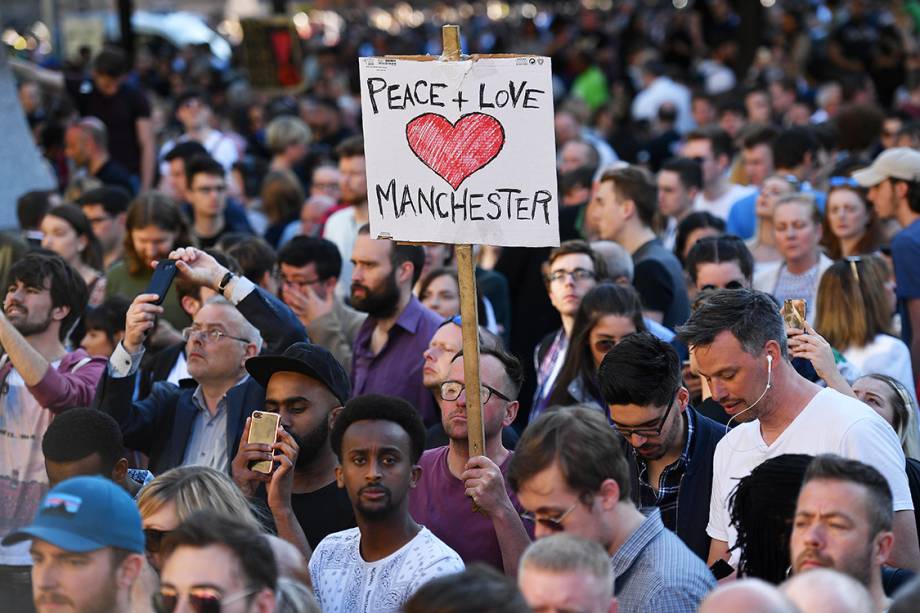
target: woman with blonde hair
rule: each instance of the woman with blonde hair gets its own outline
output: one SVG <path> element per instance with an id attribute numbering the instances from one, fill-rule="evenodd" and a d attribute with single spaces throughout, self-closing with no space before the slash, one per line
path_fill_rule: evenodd
<path id="1" fill-rule="evenodd" d="M 912 375 L 910 354 L 906 344 L 891 334 L 892 310 L 886 291 L 889 276 L 887 265 L 881 257 L 868 255 L 851 257 L 834 263 L 824 274 L 819 285 L 817 297 L 815 329 L 854 366 L 863 374 L 884 374 L 900 382 L 907 390 L 912 401 L 916 404 L 916 393 Z"/>
<path id="2" fill-rule="evenodd" d="M 230 516 L 251 526 L 253 530 L 264 531 L 256 513 L 230 478 L 218 470 L 205 466 L 194 465 L 176 467 L 160 475 L 143 488 L 138 499 L 138 506 L 143 522 L 148 560 L 155 569 L 159 570 L 161 562 L 159 555 L 162 539 L 195 511 L 209 509 Z"/>
<path id="3" fill-rule="evenodd" d="M 867 374 L 854 381 L 852 388 L 857 397 L 875 411 L 890 424 L 898 435 L 905 455 L 909 459 L 920 460 L 920 431 L 918 431 L 917 401 L 911 397 L 907 388 L 896 379 L 883 374 Z"/>

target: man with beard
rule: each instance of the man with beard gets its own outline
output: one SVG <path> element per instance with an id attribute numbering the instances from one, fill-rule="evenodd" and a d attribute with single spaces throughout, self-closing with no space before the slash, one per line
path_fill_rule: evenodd
<path id="1" fill-rule="evenodd" d="M 467 424 L 467 395 L 462 351 L 454 357 L 446 379 L 440 384 L 441 420 L 449 441 L 448 445 L 426 451 L 419 462 L 422 472 L 421 478 L 410 496 L 410 513 L 414 519 L 424 525 L 459 554 L 465 563 L 484 562 L 512 577 L 516 576 L 519 558 L 531 541 L 532 523 L 526 527 L 519 516 L 523 510 L 503 477 L 513 455 L 502 443 L 502 428 L 513 422 L 518 410 L 517 398 L 523 379 L 523 369 L 516 358 L 498 347 L 482 350 L 480 357 L 482 413 L 485 436 L 485 455 L 470 457 Z"/>
<path id="2" fill-rule="evenodd" d="M 122 487 L 101 476 L 80 476 L 60 482 L 44 498 L 32 523 L 9 535 L 3 541 L 4 545 L 22 543 L 30 553 L 34 563 L 32 567 L 33 603 L 38 612 L 67 610 L 82 612 L 104 612 L 144 610 L 144 603 L 131 602 L 132 587 L 138 579 L 144 566 L 144 536 L 140 514 L 133 500 Z M 3 610 L 19 612 L 31 610 L 31 605 L 21 607 L 6 601 Z"/>
<path id="3" fill-rule="evenodd" d="M 872 466 L 833 455 L 816 456 L 809 466 L 799 493 L 790 541 L 790 549 L 793 572 L 797 574 L 819 568 L 831 568 L 849 575 L 869 590 L 874 604 L 874 612 L 887 611 L 890 602 L 883 589 L 881 567 L 888 559 L 895 537 L 892 531 L 893 521 L 891 490 L 884 476 Z"/>
<path id="4" fill-rule="evenodd" d="M 9 283 L 0 316 L 0 344 L 6 353 L 0 360 L 0 501 L 0 536 L 4 536 L 31 522 L 49 485 L 40 442 L 54 415 L 73 407 L 88 405 L 105 366 L 104 358 L 91 358 L 82 348 L 69 353 L 64 345 L 68 334 L 83 312 L 88 296 L 86 285 L 80 276 L 58 256 L 47 252 L 29 254 L 12 265 L 8 274 Z M 30 569 L 32 562 L 27 544 L 0 547 L 0 601 L 7 610 L 29 610 L 31 606 Z"/>
<path id="5" fill-rule="evenodd" d="M 893 495 L 893 530 L 895 537 L 889 564 L 915 570 L 920 560 L 913 503 L 904 468 L 904 455 L 895 431 L 869 407 L 855 399 L 829 388 L 822 388 L 800 376 L 789 362 L 785 325 L 777 304 L 769 294 L 746 289 L 715 290 L 699 302 L 687 323 L 679 329 L 679 337 L 694 353 L 700 374 L 708 383 L 713 397 L 733 419 L 744 415 L 755 419 L 735 426 L 718 444 L 713 460 L 713 480 L 707 532 L 712 539 L 708 559 L 710 566 L 722 558 L 737 563 L 740 553 L 737 548 L 729 554 L 737 539 L 737 532 L 730 522 L 729 499 L 737 482 L 766 460 L 784 454 L 809 454 L 832 453 L 861 460 L 874 466 L 885 476 Z"/>
<path id="6" fill-rule="evenodd" d="M 609 351 L 602 361 L 598 375 L 601 390 L 614 426 L 631 447 L 627 456 L 630 464 L 632 484 L 630 491 L 640 510 L 660 509 L 663 526 L 675 532 L 693 552 L 705 561 L 709 551 L 709 538 L 706 533 L 712 478 L 712 461 L 716 446 L 724 434 L 724 428 L 694 410 L 689 404 L 689 392 L 681 383 L 681 362 L 675 348 L 648 333 L 628 335 Z"/>
<path id="7" fill-rule="evenodd" d="M 437 405 L 423 383 L 423 354 L 441 322 L 440 316 L 423 306 L 412 293 L 412 288 L 419 278 L 424 261 L 424 251 L 421 246 L 397 244 L 392 241 L 371 239 L 369 225 L 364 225 L 359 229 L 351 259 L 353 266 L 351 289 L 351 303 L 354 308 L 369 314 L 355 336 L 351 373 L 354 396 L 373 393 L 402 397 L 418 410 L 426 426 L 430 426 L 438 421 Z"/>
<path id="8" fill-rule="evenodd" d="M 264 388 L 247 375 L 244 365 L 246 360 L 258 354 L 263 344 L 260 329 L 265 331 L 265 344 L 269 347 L 287 346 L 307 338 L 302 327 L 291 312 L 278 300 L 244 277 L 238 277 L 206 252 L 191 247 L 178 249 L 168 254 L 176 263 L 178 277 L 191 284 L 211 289 L 218 295 L 207 299 L 195 315 L 191 326 L 183 330 L 188 372 L 194 381 L 177 384 L 161 381 L 154 384 L 149 396 L 133 403 L 134 377 L 144 353 L 144 341 L 164 308 L 155 304 L 157 294 L 143 293 L 135 298 L 126 317 L 125 335 L 109 359 L 107 375 L 101 379 L 93 405 L 115 418 L 121 428 L 126 447 L 149 455 L 149 467 L 156 475 L 179 465 L 206 465 L 228 474 L 249 412 L 264 404 Z"/>
<path id="9" fill-rule="evenodd" d="M 418 463 L 424 449 L 425 428 L 415 409 L 402 399 L 378 395 L 367 395 L 351 399 L 335 419 L 331 435 L 331 446 L 339 461 L 335 470 L 338 487 L 346 489 L 353 506 L 358 527 L 329 535 L 319 544 L 310 560 L 309 567 L 315 594 L 324 613 L 354 613 L 364 611 L 396 611 L 426 582 L 436 577 L 462 571 L 465 567 L 459 556 L 426 528 L 415 522 L 409 514 L 409 490 L 417 485 L 421 471 Z"/>
<path id="10" fill-rule="evenodd" d="M 266 389 L 264 410 L 280 414 L 280 425 L 295 443 L 293 470 L 288 470 L 283 459 L 271 475 L 250 470 L 251 463 L 272 459 L 272 446 L 247 443 L 251 418 L 246 423 L 238 452 L 232 463 L 233 478 L 244 494 L 264 500 L 270 510 L 279 537 L 303 548 L 302 534 L 310 544 L 305 556 L 328 534 L 355 527 L 354 515 L 347 494 L 335 485 L 336 460 L 329 443 L 329 432 L 335 417 L 349 397 L 350 386 L 347 374 L 328 350 L 316 344 L 294 343 L 280 356 L 260 356 L 247 361 L 246 368 L 252 377 Z M 284 444 L 276 444 L 274 448 L 283 452 Z"/>

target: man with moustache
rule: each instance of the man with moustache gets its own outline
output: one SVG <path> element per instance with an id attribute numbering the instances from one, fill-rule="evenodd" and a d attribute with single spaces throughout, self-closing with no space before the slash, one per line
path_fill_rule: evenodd
<path id="1" fill-rule="evenodd" d="M 98 380 L 105 368 L 104 358 L 92 358 L 81 348 L 69 353 L 65 346 L 68 334 L 83 313 L 88 296 L 86 285 L 77 272 L 56 255 L 43 253 L 30 253 L 12 265 L 7 276 L 9 283 L 0 316 L 0 344 L 5 354 L 0 360 L 0 498 L 0 538 L 28 524 L 33 518 L 48 487 L 40 441 L 56 413 L 90 403 Z M 0 602 L 10 610 L 27 610 L 31 607 L 30 568 L 32 563 L 27 543 L 0 547 Z"/>
<path id="2" fill-rule="evenodd" d="M 638 333 L 627 336 L 607 353 L 599 368 L 598 379 L 613 425 L 630 445 L 628 457 L 632 481 L 631 496 L 641 510 L 659 508 L 663 525 L 677 534 L 692 551 L 705 561 L 709 552 L 709 538 L 706 533 L 712 477 L 712 461 L 716 446 L 724 434 L 724 428 L 696 411 L 689 404 L 689 392 L 681 383 L 681 362 L 675 348 L 648 333 Z"/>
<path id="3" fill-rule="evenodd" d="M 409 513 L 409 490 L 416 486 L 421 472 L 418 462 L 423 452 L 425 437 L 424 425 L 415 409 L 402 399 L 372 394 L 351 399 L 336 418 L 331 435 L 331 446 L 339 461 L 336 471 L 337 486 L 346 490 L 353 506 L 358 527 L 329 535 L 317 547 L 308 565 L 316 597 L 324 613 L 347 613 L 397 610 L 426 582 L 436 577 L 463 571 L 464 565 L 459 556 L 426 528 L 415 522 Z"/>
<path id="4" fill-rule="evenodd" d="M 293 439 L 287 443 L 294 452 L 293 471 L 279 467 L 270 475 L 250 470 L 251 463 L 272 459 L 272 446 L 247 442 L 251 418 L 247 418 L 239 450 L 231 466 L 234 480 L 247 497 L 260 499 L 268 505 L 279 537 L 302 546 L 301 535 L 305 536 L 311 550 L 328 534 L 354 527 L 355 523 L 351 505 L 346 493 L 337 487 L 335 480 L 336 460 L 329 443 L 329 434 L 333 421 L 350 395 L 350 384 L 345 371 L 328 350 L 316 344 L 294 343 L 280 356 L 263 356 L 252 358 L 246 362 L 246 369 L 252 378 L 266 389 L 263 411 L 279 413 L 282 430 Z"/>
<path id="5" fill-rule="evenodd" d="M 439 386 L 441 421 L 449 441 L 448 445 L 426 451 L 419 462 L 422 472 L 419 482 L 410 495 L 410 513 L 415 520 L 424 525 L 459 554 L 466 564 L 484 562 L 512 577 L 516 576 L 518 561 L 531 540 L 532 524 L 525 526 L 520 516 L 523 509 L 503 478 L 513 454 L 502 444 L 502 429 L 513 422 L 518 410 L 517 398 L 523 379 L 523 369 L 516 357 L 496 347 L 481 350 L 480 360 L 482 415 L 485 438 L 485 455 L 470 457 L 467 424 L 467 394 L 462 350 L 453 358 L 446 379 Z"/>
<path id="6" fill-rule="evenodd" d="M 797 574 L 820 568 L 831 568 L 850 576 L 868 589 L 876 612 L 887 611 L 890 602 L 883 589 L 881 567 L 887 560 L 894 541 L 891 491 L 886 480 L 878 470 L 864 463 L 829 454 L 816 457 L 807 469 L 797 502 L 790 542 L 790 551 L 793 572 Z"/>
<path id="7" fill-rule="evenodd" d="M 718 443 L 713 461 L 713 480 L 707 533 L 712 538 L 708 560 L 710 566 L 719 560 L 737 561 L 738 549 L 729 557 L 729 550 L 735 545 L 737 534 L 729 519 L 729 499 L 736 483 L 764 461 L 782 454 L 799 453 L 809 454 L 832 453 L 870 463 L 884 475 L 893 494 L 893 531 L 896 537 L 888 563 L 903 568 L 916 569 L 920 558 L 912 500 L 904 468 L 904 455 L 895 431 L 867 405 L 829 388 L 822 388 L 800 376 L 789 362 L 784 322 L 774 299 L 766 293 L 746 289 L 714 290 L 698 304 L 687 323 L 679 329 L 679 338 L 694 351 L 699 373 L 707 380 L 713 397 L 734 420 L 744 415 L 755 419 L 737 426 Z"/>
<path id="8" fill-rule="evenodd" d="M 351 372 L 352 389 L 355 396 L 372 393 L 396 396 L 404 399 L 418 410 L 426 426 L 434 425 L 439 419 L 436 403 L 422 382 L 423 361 L 421 357 L 441 322 L 440 316 L 423 306 L 411 291 L 419 277 L 424 261 L 424 250 L 419 246 L 397 244 L 393 241 L 372 239 L 368 224 L 359 229 L 351 259 L 353 266 L 351 289 L 351 303 L 354 308 L 369 314 L 355 336 Z"/>

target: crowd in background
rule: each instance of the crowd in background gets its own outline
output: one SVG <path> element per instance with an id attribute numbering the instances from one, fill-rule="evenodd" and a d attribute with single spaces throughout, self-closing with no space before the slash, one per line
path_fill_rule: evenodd
<path id="1" fill-rule="evenodd" d="M 908 611 L 920 608 L 920 413 L 920 4 L 793 0 L 753 8 L 725 0 L 668 3 L 480 4 L 405 13 L 407 23 L 352 9 L 334 31 L 320 18 L 298 26 L 304 53 L 304 91 L 271 97 L 248 86 L 239 55 L 225 67 L 203 46 L 175 49 L 158 42 L 137 47 L 133 63 L 114 45 L 56 65 L 47 57 L 9 54 L 23 113 L 58 189 L 23 193 L 15 204 L 20 228 L 0 235 L 0 272 L 7 281 L 0 324 L 0 600 L 14 612 L 58 606 L 101 611 L 640 611 Z M 452 245 L 399 245 L 371 235 L 357 72 L 359 55 L 438 53 L 441 21 L 460 20 L 464 52 L 544 54 L 552 59 L 560 244 L 552 248 L 475 246 L 484 453 L 470 456 L 459 284 Z M 174 265 L 175 279 L 156 290 L 162 261 Z M 273 444 L 252 440 L 274 416 Z"/>

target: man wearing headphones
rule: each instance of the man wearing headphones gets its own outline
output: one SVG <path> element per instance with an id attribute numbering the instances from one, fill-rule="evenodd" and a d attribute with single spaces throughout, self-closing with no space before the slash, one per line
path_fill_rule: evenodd
<path id="1" fill-rule="evenodd" d="M 715 291 L 700 303 L 685 326 L 679 329 L 679 338 L 695 352 L 700 375 L 706 378 L 714 398 L 735 421 L 742 415 L 751 420 L 734 427 L 717 445 L 713 462 L 713 479 L 707 532 L 711 538 L 708 563 L 723 567 L 736 540 L 736 533 L 729 520 L 729 499 L 735 484 L 765 460 L 784 454 L 797 453 L 810 454 L 833 453 L 872 465 L 884 475 L 893 493 L 895 543 L 888 560 L 888 565 L 917 570 L 920 554 L 912 501 L 904 468 L 905 462 L 898 438 L 890 426 L 870 408 L 856 399 L 829 388 L 822 388 L 799 375 L 789 362 L 784 323 L 777 304 L 767 293 L 745 289 Z M 741 552 L 734 550 L 730 562 L 736 562 Z"/>

